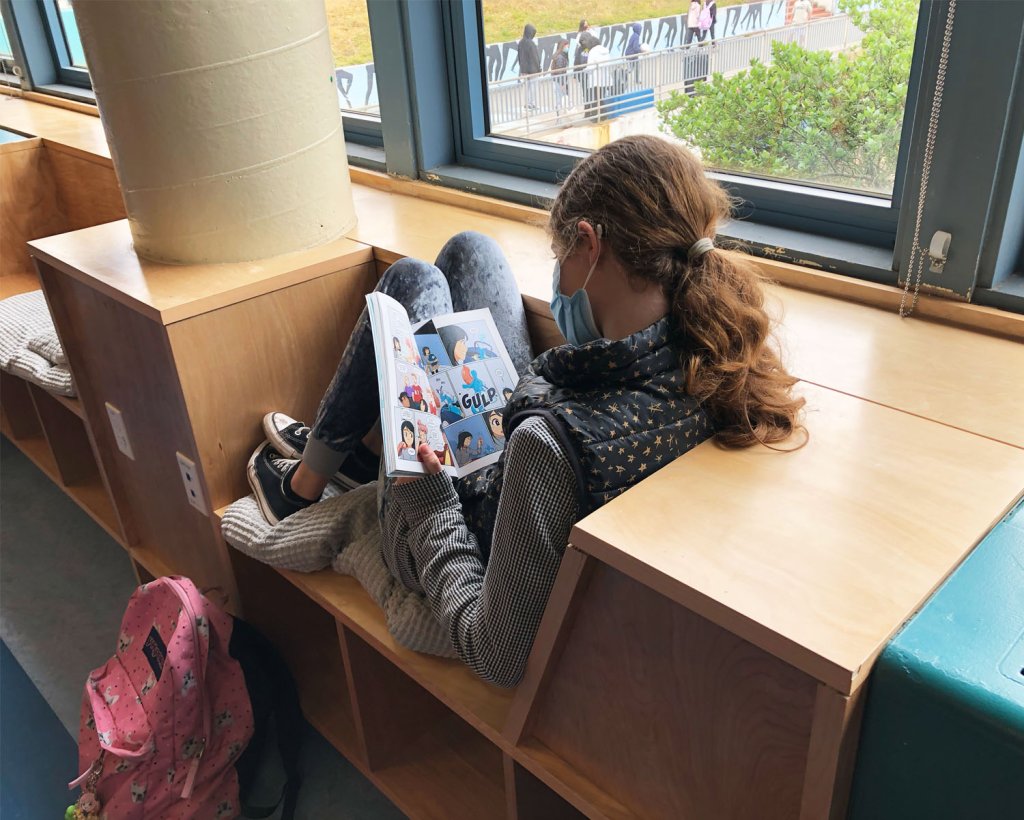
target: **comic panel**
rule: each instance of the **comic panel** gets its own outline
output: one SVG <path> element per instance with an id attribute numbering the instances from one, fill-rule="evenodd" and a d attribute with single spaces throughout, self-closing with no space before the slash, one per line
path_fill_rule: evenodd
<path id="1" fill-rule="evenodd" d="M 505 439 L 501 424 L 501 411 L 490 411 L 480 415 L 470 417 L 444 428 L 444 434 L 453 453 L 456 464 L 461 468 L 470 462 L 498 452 L 504 448 Z"/>
<path id="2" fill-rule="evenodd" d="M 442 465 L 452 465 L 454 461 L 443 432 L 440 418 L 431 414 L 416 413 L 416 448 L 425 442 L 438 458 Z"/>
<path id="3" fill-rule="evenodd" d="M 437 410 L 430 386 L 421 370 L 401 361 L 396 367 L 396 374 L 398 386 L 398 394 L 393 399 L 393 403 L 402 408 L 430 412 L 432 403 Z"/>
<path id="4" fill-rule="evenodd" d="M 456 392 L 458 403 L 464 415 L 479 414 L 491 409 L 499 408 L 504 405 L 499 388 L 495 384 L 485 362 L 471 362 L 449 369 L 448 375 Z"/>
<path id="5" fill-rule="evenodd" d="M 398 432 L 397 439 L 391 446 L 395 447 L 398 462 L 409 461 L 419 462 L 416 452 L 417 420 L 417 413 L 409 409 L 396 414 L 396 419 Z"/>
<path id="6" fill-rule="evenodd" d="M 414 336 L 415 343 L 424 369 L 428 375 L 435 375 L 444 368 L 451 366 L 451 361 L 443 344 L 440 337 L 437 333 L 421 333 Z"/>
<path id="7" fill-rule="evenodd" d="M 518 382 L 517 374 L 509 369 L 501 358 L 481 364 L 486 367 L 490 375 L 490 383 L 497 391 L 501 406 L 507 404 L 511 397 Z"/>
<path id="8" fill-rule="evenodd" d="M 437 331 L 445 351 L 452 365 L 456 365 L 498 358 L 498 348 L 486 323 L 479 320 L 467 320 L 441 327 Z"/>
<path id="9" fill-rule="evenodd" d="M 410 331 L 406 331 L 408 323 L 404 315 L 390 317 L 389 322 L 392 333 L 389 348 L 391 353 L 398 362 L 418 367 L 424 366 L 417 348 L 415 338 Z"/>
<path id="10" fill-rule="evenodd" d="M 429 377 L 432 390 L 432 396 L 439 406 L 439 415 L 443 426 L 458 422 L 467 415 L 459 403 L 458 395 L 447 372 L 443 371 Z"/>

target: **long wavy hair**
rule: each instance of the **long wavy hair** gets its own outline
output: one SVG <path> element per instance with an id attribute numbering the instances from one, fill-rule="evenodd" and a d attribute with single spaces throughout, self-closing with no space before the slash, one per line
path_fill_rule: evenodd
<path id="1" fill-rule="evenodd" d="M 604 226 L 603 244 L 609 246 L 634 279 L 659 283 L 685 341 L 684 361 L 685 391 L 702 403 L 713 421 L 717 441 L 722 447 L 737 448 L 782 441 L 802 426 L 798 419 L 805 400 L 791 394 L 796 380 L 783 366 L 772 333 L 772 322 L 764 306 L 763 278 L 753 264 L 741 254 L 716 248 L 690 262 L 686 252 L 699 238 L 714 238 L 719 225 L 730 216 L 731 202 L 726 192 L 706 176 L 700 162 L 685 148 L 653 136 L 631 136 L 612 142 L 581 161 L 563 184 L 551 208 L 549 228 L 555 253 L 561 258 L 574 250 L 580 240 L 578 224 L 581 220 Z"/>

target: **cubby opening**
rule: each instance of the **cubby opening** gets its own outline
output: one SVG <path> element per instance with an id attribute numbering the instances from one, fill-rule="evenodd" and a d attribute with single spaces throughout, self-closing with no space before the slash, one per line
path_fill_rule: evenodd
<path id="1" fill-rule="evenodd" d="M 506 791 L 510 792 L 513 809 L 510 816 L 519 820 L 576 820 L 585 819 L 586 815 L 575 807 L 525 768 L 506 755 L 505 760 Z"/>
<path id="2" fill-rule="evenodd" d="M 54 482 L 60 484 L 56 463 L 45 436 L 27 383 L 21 379 L 0 370 L 0 400 L 3 410 L 3 421 L 2 432 L 41 470 Z"/>
<path id="3" fill-rule="evenodd" d="M 451 820 L 505 817 L 506 807 L 502 752 L 496 746 L 352 631 L 341 629 L 352 678 L 353 702 L 371 776 L 401 809 L 413 817 Z"/>
<path id="4" fill-rule="evenodd" d="M 142 563 L 134 557 L 131 560 L 133 569 L 139 584 L 144 584 L 156 580 L 156 576 Z"/>
<path id="5" fill-rule="evenodd" d="M 85 422 L 74 410 L 74 404 L 63 397 L 57 397 L 33 385 L 28 385 L 45 437 L 48 442 L 61 483 L 70 496 L 119 543 L 124 543 L 116 512 L 100 470 Z"/>
<path id="6" fill-rule="evenodd" d="M 124 545 L 124 539 L 116 511 L 100 469 L 79 402 L 75 399 L 54 395 L 13 375 L 0 372 L 0 394 L 3 404 L 3 419 L 2 430 L 37 467 L 59 486 L 117 542 Z"/>
<path id="7" fill-rule="evenodd" d="M 259 601 L 245 610 L 246 619 L 269 639 L 285 659 L 296 681 L 303 711 L 310 723 L 345 756 L 354 761 L 360 758 L 345 668 L 335 619 L 272 568 L 246 556 L 236 550 L 230 550 L 242 604 Z"/>

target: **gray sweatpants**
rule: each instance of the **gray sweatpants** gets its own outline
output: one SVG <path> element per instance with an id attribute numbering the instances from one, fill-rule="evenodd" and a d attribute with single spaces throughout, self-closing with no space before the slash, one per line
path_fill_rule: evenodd
<path id="1" fill-rule="evenodd" d="M 488 308 L 517 371 L 522 374 L 533 357 L 521 295 L 504 254 L 493 239 L 475 232 L 463 232 L 450 239 L 442 249 L 433 265 L 413 258 L 402 259 L 390 266 L 379 281 L 376 290 L 392 297 L 404 306 L 413 325 L 438 315 L 459 311 Z M 321 402 L 303 457 L 305 465 L 320 475 L 331 476 L 338 470 L 347 455 L 378 421 L 380 411 L 377 370 L 368 312 L 363 308 L 335 374 Z"/>

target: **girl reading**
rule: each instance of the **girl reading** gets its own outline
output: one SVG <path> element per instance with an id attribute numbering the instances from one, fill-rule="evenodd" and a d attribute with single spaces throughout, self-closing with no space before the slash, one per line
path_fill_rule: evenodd
<path id="1" fill-rule="evenodd" d="M 519 682 L 574 522 L 712 436 L 723 447 L 771 446 L 793 433 L 803 401 L 790 394 L 796 380 L 785 371 L 773 346 L 761 282 L 752 265 L 715 247 L 716 229 L 729 215 L 729 198 L 686 149 L 655 137 L 633 136 L 611 143 L 582 160 L 563 184 L 551 208 L 549 227 L 554 263 L 551 311 L 568 343 L 533 358 L 520 294 L 496 243 L 478 234 L 460 234 L 447 243 L 434 265 L 407 258 L 390 267 L 377 287 L 404 304 L 413 323 L 441 313 L 487 307 L 522 377 L 502 412 L 501 434 L 506 442 L 500 462 L 457 481 L 445 474 L 429 446 L 417 449 L 428 475 L 384 481 L 380 515 L 383 551 L 389 567 L 411 562 L 417 570 L 414 587 L 425 596 L 461 658 L 484 679 L 508 687 Z M 298 461 L 284 458 L 287 431 L 267 429 L 270 441 L 254 455 L 249 475 L 262 509 L 273 522 L 315 503 L 337 469 L 354 481 L 375 478 L 379 445 L 371 433 L 379 414 L 376 367 L 366 312 L 357 324 Z M 460 365 L 468 354 L 464 337 L 444 342 Z"/>

